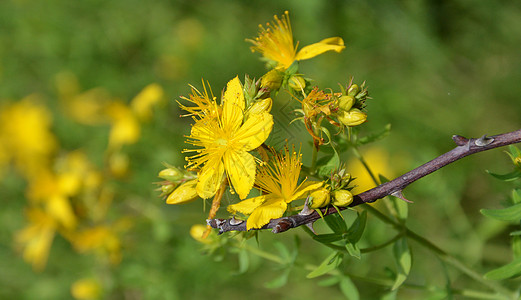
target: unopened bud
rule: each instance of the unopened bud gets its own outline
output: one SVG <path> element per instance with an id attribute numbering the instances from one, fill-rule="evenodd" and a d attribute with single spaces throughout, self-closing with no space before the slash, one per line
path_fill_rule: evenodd
<path id="1" fill-rule="evenodd" d="M 171 193 L 175 188 L 175 185 L 173 184 L 164 184 L 166 185 L 162 185 L 161 188 L 162 195 L 167 195 Z"/>
<path id="2" fill-rule="evenodd" d="M 262 76 L 261 81 L 261 88 L 267 87 L 271 90 L 278 90 L 280 87 L 283 79 L 284 73 L 281 72 L 275 69 L 274 69 Z"/>
<path id="3" fill-rule="evenodd" d="M 326 188 L 320 188 L 310 194 L 311 199 L 309 207 L 313 209 L 314 209 L 326 206 L 330 203 L 330 191 Z"/>
<path id="4" fill-rule="evenodd" d="M 199 197 L 197 193 L 195 188 L 198 180 L 194 179 L 186 182 L 182 184 L 169 195 L 166 201 L 167 204 L 181 204 L 188 203 L 195 200 Z"/>
<path id="5" fill-rule="evenodd" d="M 300 91 L 305 88 L 306 84 L 306 83 L 303 77 L 301 76 L 295 75 L 297 76 L 291 76 L 288 82 L 289 87 L 294 90 Z"/>
<path id="6" fill-rule="evenodd" d="M 175 181 L 180 180 L 183 176 L 182 172 L 180 172 L 177 168 L 171 167 L 169 167 L 169 168 L 161 170 L 157 176 L 161 178 L 170 181 Z"/>
<path id="7" fill-rule="evenodd" d="M 353 96 L 353 97 L 357 95 L 360 91 L 360 89 L 358 85 L 357 84 L 353 84 L 348 90 L 347 92 L 348 96 Z"/>
<path id="8" fill-rule="evenodd" d="M 349 111 L 352 107 L 355 102 L 355 98 L 352 96 L 341 96 L 338 101 L 338 105 L 341 109 L 345 111 Z"/>
<path id="9" fill-rule="evenodd" d="M 513 161 L 515 166 L 519 168 L 521 168 L 521 157 L 515 157 Z"/>
<path id="10" fill-rule="evenodd" d="M 333 199 L 332 204 L 336 206 L 344 207 L 349 205 L 353 200 L 353 196 L 351 192 L 346 190 L 337 190 L 333 192 Z"/>
<path id="11" fill-rule="evenodd" d="M 347 126 L 354 126 L 359 125 L 363 123 L 367 120 L 367 114 L 363 112 L 358 109 L 352 109 L 349 111 L 341 111 L 338 116 L 338 120 L 343 124 Z"/>
<path id="12" fill-rule="evenodd" d="M 265 112 L 270 112 L 272 105 L 272 100 L 271 98 L 267 98 L 265 99 L 259 100 L 254 103 L 250 108 L 248 111 L 249 116 L 250 115 L 259 114 Z"/>

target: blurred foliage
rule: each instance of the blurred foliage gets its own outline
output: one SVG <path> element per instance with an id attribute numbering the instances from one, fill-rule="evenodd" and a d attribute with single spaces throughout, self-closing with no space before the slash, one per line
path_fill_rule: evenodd
<path id="1" fill-rule="evenodd" d="M 387 124 L 393 124 L 390 136 L 361 150 L 380 158 L 374 161 L 374 170 L 390 178 L 427 161 L 452 147 L 451 134 L 474 137 L 519 129 L 521 65 L 521 3 L 514 1 L 382 1 L 323 1 L 315 0 L 295 1 L 72 1 L 55 0 L 45 1 L 9 0 L 0 2 L 0 103 L 3 131 L 0 142 L 0 172 L 3 207 L 0 213 L 0 258 L 0 298 L 35 299 L 97 298 L 132 299 L 270 298 L 305 299 L 312 295 L 334 298 L 353 294 L 353 282 L 364 300 L 384 295 L 393 282 L 380 285 L 362 280 L 370 272 L 386 279 L 396 268 L 390 246 L 380 253 L 362 253 L 362 259 L 345 258 L 340 268 L 348 273 L 357 270 L 350 279 L 337 273 L 330 282 L 304 278 L 330 254 L 300 229 L 279 236 L 266 232 L 259 233 L 260 249 L 253 238 L 242 243 L 231 236 L 226 237 L 236 248 L 215 249 L 212 256 L 198 255 L 201 244 L 189 236 L 191 226 L 201 222 L 201 201 L 175 208 L 164 204 L 152 184 L 164 161 L 181 166 L 185 159 L 178 153 L 189 130 L 188 120 L 179 118 L 180 112 L 174 100 L 189 93 L 188 83 L 197 85 L 203 77 L 218 88 L 238 74 L 264 74 L 264 66 L 243 39 L 256 36 L 258 25 L 289 9 L 296 38 L 303 46 L 328 36 L 341 36 L 348 46 L 341 54 L 325 55 L 301 64 L 302 72 L 315 74 L 318 86 L 335 86 L 353 76 L 367 81 L 373 99 L 367 102 L 371 117 L 366 126 L 369 132 L 381 130 Z M 507 223 L 482 216 L 479 208 L 499 209 L 513 184 L 493 179 L 482 170 L 503 174 L 510 162 L 499 150 L 464 159 L 419 181 L 404 192 L 410 200 L 408 226 L 483 274 L 512 261 L 509 232 L 517 230 Z M 39 219 L 28 210 L 46 203 L 29 192 L 33 183 L 44 177 L 41 170 L 50 171 L 50 183 L 57 179 L 68 156 L 81 153 L 86 169 L 103 177 L 94 193 L 111 192 L 107 211 L 87 203 L 88 188 L 53 190 L 51 199 L 72 199 L 74 207 L 54 206 L 59 220 L 45 267 L 36 272 L 24 261 L 19 242 L 28 242 L 30 234 L 21 235 L 29 220 Z M 449 268 L 413 242 L 393 251 L 399 257 L 406 246 L 414 252 L 414 262 L 404 289 L 398 290 L 398 299 L 444 298 L 449 277 L 453 289 L 481 288 L 480 284 Z M 119 228 L 115 237 L 120 247 L 79 247 L 69 230 L 101 228 Z M 163 104 L 156 104 L 150 119 L 141 119 L 133 100 L 152 83 L 163 90 Z M 361 246 L 376 245 L 390 238 L 390 228 L 368 215 L 366 231 L 360 241 Z M 95 98 L 96 107 L 85 108 L 80 99 Z M 117 249 L 122 257 L 111 261 L 110 249 Z M 356 219 L 356 212 L 344 213 L 348 222 Z M 317 231 L 327 231 L 324 222 L 318 221 Z M 519 286 L 519 279 L 506 282 L 513 288 Z M 300 249 L 297 261 L 291 260 L 296 250 Z M 65 174 L 80 179 L 86 174 Z M 24 140 L 13 146 L 13 140 Z"/>

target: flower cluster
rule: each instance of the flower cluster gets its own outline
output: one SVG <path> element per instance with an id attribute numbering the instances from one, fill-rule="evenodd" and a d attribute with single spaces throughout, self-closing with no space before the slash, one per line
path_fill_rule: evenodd
<path id="1" fill-rule="evenodd" d="M 337 93 L 329 92 L 311 87 L 311 81 L 298 72 L 298 63 L 329 51 L 341 52 L 345 48 L 343 40 L 338 37 L 328 38 L 297 51 L 298 43 L 294 43 L 288 11 L 281 18 L 275 16 L 274 22 L 266 27 L 260 26 L 259 37 L 246 40 L 252 43 L 251 51 L 261 53 L 269 68 L 268 72 L 256 80 L 246 76 L 243 84 L 237 76 L 229 81 L 218 102 L 209 85 L 203 83 L 203 92 L 192 86 L 192 93 L 187 97 L 182 97 L 179 106 L 194 120 L 186 142 L 192 146 L 182 152 L 188 154 L 185 170 L 171 166 L 161 171 L 158 176 L 166 181 L 160 182 L 160 189 L 168 204 L 179 204 L 191 202 L 198 198 L 213 200 L 209 218 L 215 217 L 224 194 L 228 190 L 232 196 L 236 193 L 238 202 L 228 206 L 226 210 L 239 219 L 247 218 L 247 229 L 260 229 L 274 219 L 302 208 L 294 205 L 294 201 L 307 199 L 305 206 L 316 209 L 330 205 L 348 206 L 353 198 L 349 184 L 351 179 L 345 167 L 338 166 L 328 174 L 317 174 L 316 165 L 319 146 L 329 144 L 334 150 L 334 144 L 326 141 L 322 134 L 330 136 L 328 126 L 335 126 L 340 134 L 346 129 L 366 122 L 365 104 L 368 94 L 364 84 L 358 86 L 351 81 Z M 314 153 L 310 167 L 303 165 L 300 150 L 296 151 L 294 145 L 286 145 L 280 152 L 266 144 L 274 125 L 274 117 L 271 113 L 273 98 L 283 89 L 302 107 L 294 110 L 302 114 L 295 119 L 303 122 L 313 141 Z M 198 232 L 205 237 L 209 235 L 208 228 L 203 234 L 198 226 Z"/>

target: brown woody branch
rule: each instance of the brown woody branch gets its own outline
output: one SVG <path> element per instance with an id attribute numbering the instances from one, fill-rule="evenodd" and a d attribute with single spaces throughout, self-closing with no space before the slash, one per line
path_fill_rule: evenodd
<path id="1" fill-rule="evenodd" d="M 521 142 L 521 129 L 513 132 L 488 137 L 484 136 L 476 139 L 473 138 L 469 139 L 456 135 L 452 137 L 457 146 L 453 149 L 430 161 L 388 182 L 354 196 L 354 200 L 348 207 L 353 207 L 365 203 L 370 203 L 389 195 L 401 196 L 401 191 L 410 184 L 427 175 L 455 161 L 472 154 L 504 146 Z M 260 229 L 271 229 L 275 233 L 280 233 L 299 226 L 312 224 L 321 217 L 315 210 L 308 214 L 302 213 L 295 215 L 274 219 Z M 246 231 L 246 222 L 232 218 L 230 219 L 210 219 L 206 221 L 211 227 L 219 229 L 219 233 L 230 231 Z M 339 212 L 333 207 L 322 209 L 322 213 L 326 215 Z M 347 208 L 339 208 L 342 210 Z"/>

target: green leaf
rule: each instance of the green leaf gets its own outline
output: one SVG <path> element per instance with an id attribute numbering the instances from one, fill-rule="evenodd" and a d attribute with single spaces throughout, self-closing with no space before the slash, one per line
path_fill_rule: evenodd
<path id="1" fill-rule="evenodd" d="M 238 257 L 239 269 L 237 273 L 238 274 L 242 274 L 246 272 L 249 268 L 249 263 L 250 261 L 248 253 L 249 252 L 244 249 L 240 249 L 242 250 L 238 253 Z"/>
<path id="2" fill-rule="evenodd" d="M 380 300 L 396 300 L 397 293 L 396 289 L 395 291 L 391 291 L 381 297 Z"/>
<path id="3" fill-rule="evenodd" d="M 321 243 L 332 243 L 339 240 L 343 239 L 343 234 L 333 233 L 331 234 L 327 234 L 315 235 L 314 234 L 313 239 Z"/>
<path id="4" fill-rule="evenodd" d="M 505 181 L 512 181 L 521 178 L 521 172 L 520 170 L 516 170 L 510 173 L 504 174 L 496 174 L 491 172 L 487 170 L 487 173 L 500 180 Z"/>
<path id="5" fill-rule="evenodd" d="M 341 262 L 343 258 L 342 254 L 338 252 L 334 252 L 326 258 L 318 267 L 307 275 L 306 278 L 310 279 L 313 278 L 323 275 L 335 269 Z"/>
<path id="6" fill-rule="evenodd" d="M 500 209 L 481 209 L 480 212 L 484 215 L 491 218 L 498 220 L 510 222 L 516 222 L 520 220 L 521 218 L 521 203 L 506 208 Z"/>
<path id="7" fill-rule="evenodd" d="M 521 238 L 518 234 L 517 236 L 513 236 L 511 245 L 514 257 L 514 258 L 518 258 L 521 257 Z"/>
<path id="8" fill-rule="evenodd" d="M 521 230 L 519 230 L 517 231 L 512 232 L 511 231 L 510 236 L 517 236 L 521 235 Z"/>
<path id="9" fill-rule="evenodd" d="M 264 285 L 266 288 L 275 289 L 282 287 L 287 284 L 291 268 L 286 268 L 281 275 L 268 282 L 267 281 Z"/>
<path id="10" fill-rule="evenodd" d="M 515 146 L 513 145 L 509 145 L 509 149 L 511 156 L 511 157 L 515 158 L 516 157 L 521 157 L 521 150 Z"/>
<path id="11" fill-rule="evenodd" d="M 346 243 L 345 247 L 349 255 L 350 255 L 358 259 L 361 259 L 361 252 L 357 244 L 354 244 L 349 242 L 347 243 Z"/>
<path id="12" fill-rule="evenodd" d="M 351 243 L 356 244 L 360 239 L 364 231 L 366 225 L 367 215 L 367 211 L 363 210 L 360 214 L 359 212 L 358 215 L 356 219 L 350 227 L 348 231 L 345 239 Z"/>
<path id="13" fill-rule="evenodd" d="M 410 271 L 412 263 L 412 257 L 407 243 L 407 239 L 405 237 L 398 240 L 394 243 L 393 252 L 397 265 L 397 272 L 395 281 L 391 290 L 394 290 L 401 286 L 406 279 Z"/>
<path id="14" fill-rule="evenodd" d="M 357 140 L 357 145 L 359 146 L 374 142 L 382 139 L 389 135 L 391 128 L 391 124 L 384 125 L 384 129 L 373 134 L 370 134 L 366 136 L 362 137 Z"/>
<path id="15" fill-rule="evenodd" d="M 341 213 L 336 213 L 325 216 L 324 219 L 333 232 L 336 233 L 342 234 L 347 232 L 347 226 L 345 222 L 345 221 L 340 214 Z"/>
<path id="16" fill-rule="evenodd" d="M 350 278 L 346 276 L 342 276 L 340 280 L 340 288 L 345 297 L 350 300 L 359 300 L 359 293 L 356 287 L 353 283 Z"/>
<path id="17" fill-rule="evenodd" d="M 340 159 L 339 155 L 335 149 L 333 154 L 326 164 L 321 166 L 318 170 L 318 172 L 319 176 L 324 177 L 329 177 L 333 171 L 334 171 L 339 167 L 340 163 Z"/>
<path id="18" fill-rule="evenodd" d="M 340 282 L 340 278 L 336 276 L 333 276 L 326 279 L 320 281 L 316 284 L 319 286 L 325 287 L 334 285 Z"/>
<path id="19" fill-rule="evenodd" d="M 521 190 L 519 189 L 513 189 L 512 194 L 512 202 L 515 204 L 521 203 Z"/>
<path id="20" fill-rule="evenodd" d="M 521 257 L 515 259 L 510 263 L 501 267 L 488 272 L 483 276 L 487 279 L 494 280 L 501 280 L 514 277 L 521 275 Z"/>

